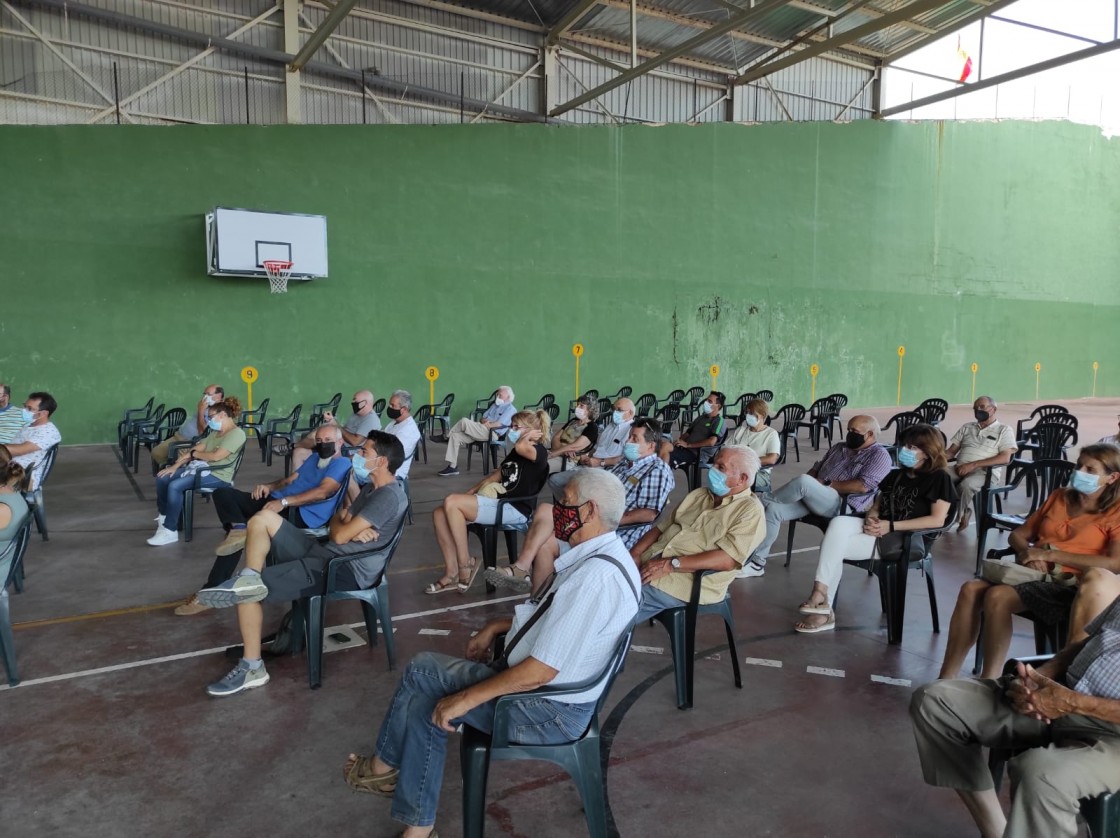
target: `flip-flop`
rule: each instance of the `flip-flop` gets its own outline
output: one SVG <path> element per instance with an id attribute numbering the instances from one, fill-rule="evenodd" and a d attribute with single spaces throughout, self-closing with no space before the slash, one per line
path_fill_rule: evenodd
<path id="1" fill-rule="evenodd" d="M 484 562 L 477 558 L 472 558 L 471 568 L 468 580 L 465 583 L 460 580 L 457 584 L 457 589 L 462 594 L 467 594 Z"/>
<path id="2" fill-rule="evenodd" d="M 442 577 L 441 579 L 428 585 L 424 590 L 424 594 L 433 595 L 451 591 L 458 589 L 456 580 L 452 580 L 447 577 Z M 448 579 L 445 584 L 444 579 Z"/>
<path id="3" fill-rule="evenodd" d="M 352 789 L 359 792 L 375 794 L 385 797 L 393 797 L 396 784 L 399 778 L 399 770 L 394 769 L 384 774 L 365 773 L 372 765 L 374 757 L 359 756 L 351 766 L 344 771 L 344 778 L 347 785 Z M 385 789 L 389 785 L 393 785 L 393 790 Z"/>
<path id="4" fill-rule="evenodd" d="M 819 633 L 834 630 L 837 624 L 834 617 L 817 626 L 802 626 L 795 624 L 794 628 L 797 633 Z"/>
<path id="5" fill-rule="evenodd" d="M 799 606 L 799 613 L 809 615 L 823 615 L 828 616 L 831 612 L 831 607 L 826 604 L 824 605 L 816 606 L 810 605 L 806 602 Z"/>

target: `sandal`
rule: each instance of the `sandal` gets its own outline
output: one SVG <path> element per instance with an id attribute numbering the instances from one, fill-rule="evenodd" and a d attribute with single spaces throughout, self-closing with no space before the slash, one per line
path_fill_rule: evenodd
<path id="1" fill-rule="evenodd" d="M 472 557 L 470 565 L 468 565 L 469 571 L 468 579 L 465 583 L 462 581 L 462 566 L 460 566 L 459 580 L 456 587 L 461 594 L 466 594 L 469 590 L 475 579 L 482 565 L 482 561 Z"/>
<path id="2" fill-rule="evenodd" d="M 799 613 L 809 615 L 823 615 L 828 616 L 831 612 L 831 607 L 826 603 L 814 606 L 810 600 L 803 603 L 799 606 Z"/>
<path id="3" fill-rule="evenodd" d="M 354 763 L 344 770 L 344 778 L 347 785 L 352 789 L 359 792 L 375 794 L 385 797 L 393 797 L 399 774 L 399 769 L 393 769 L 383 774 L 374 774 L 371 769 L 375 757 L 358 756 Z"/>
<path id="4" fill-rule="evenodd" d="M 531 587 L 530 571 L 526 571 L 515 565 L 495 568 L 487 568 L 483 574 L 486 581 L 500 588 L 509 588 L 516 591 L 528 591 Z"/>
<path id="5" fill-rule="evenodd" d="M 447 576 L 443 576 L 436 582 L 431 583 L 424 589 L 424 593 L 430 595 L 439 594 L 457 589 L 457 581 Z"/>
<path id="6" fill-rule="evenodd" d="M 836 622 L 834 614 L 830 610 L 828 613 L 828 619 L 823 623 L 816 625 L 808 625 L 804 620 L 796 622 L 793 628 L 799 633 L 819 633 L 834 630 L 836 627 Z"/>

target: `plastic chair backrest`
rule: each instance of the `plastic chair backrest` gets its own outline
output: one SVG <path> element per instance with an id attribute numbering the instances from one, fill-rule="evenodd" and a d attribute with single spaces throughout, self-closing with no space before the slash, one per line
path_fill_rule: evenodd
<path id="1" fill-rule="evenodd" d="M 1060 423 L 1047 420 L 1031 428 L 1028 435 L 1031 441 L 1037 444 L 1036 452 L 1039 459 L 1047 460 L 1062 459 L 1066 447 L 1076 442 L 1077 434 L 1075 427 L 1065 423 Z M 1069 419 L 1076 419 L 1070 415 Z"/>
<path id="2" fill-rule="evenodd" d="M 844 394 L 840 393 L 830 394 L 829 398 L 833 399 L 837 410 L 841 409 L 848 404 L 848 397 Z"/>
<path id="3" fill-rule="evenodd" d="M 187 412 L 185 408 L 177 407 L 169 410 L 165 413 L 162 422 L 162 429 L 169 430 L 173 432 L 185 422 L 187 417 Z"/>
<path id="4" fill-rule="evenodd" d="M 806 408 L 802 405 L 795 403 L 791 403 L 781 407 L 774 416 L 774 421 L 782 419 L 782 427 L 778 429 L 780 433 L 796 433 L 797 425 L 804 417 L 806 413 Z"/>
<path id="5" fill-rule="evenodd" d="M 369 586 L 362 590 L 371 590 L 380 586 L 385 579 L 391 562 L 403 534 L 407 513 L 406 511 L 402 516 L 392 537 L 387 545 L 378 545 L 377 548 L 333 558 L 328 567 L 328 577 L 325 591 L 328 599 L 341 598 L 334 595 L 348 592 L 335 589 L 337 567 L 355 559 L 367 557 L 384 552 L 386 556 L 385 564 L 379 577 Z"/>
<path id="6" fill-rule="evenodd" d="M 761 390 L 757 392 L 756 396 L 761 399 L 771 404 L 774 400 L 774 395 L 773 391 L 765 390 Z"/>
<path id="7" fill-rule="evenodd" d="M 420 426 L 430 421 L 432 410 L 432 405 L 425 404 L 418 407 L 413 416 L 415 422 Z"/>
<path id="8" fill-rule="evenodd" d="M 548 405 L 545 409 L 549 416 L 552 423 L 555 423 L 559 417 L 560 409 L 559 405 L 553 403 Z"/>
<path id="9" fill-rule="evenodd" d="M 685 398 L 685 391 L 681 389 L 677 389 L 670 392 L 663 401 L 669 404 L 678 404 Z"/>
<path id="10" fill-rule="evenodd" d="M 600 398 L 598 389 L 588 389 L 583 395 L 583 397 L 593 402 L 597 401 Z"/>
<path id="11" fill-rule="evenodd" d="M 3 552 L 0 552 L 0 568 L 8 562 L 8 568 L 3 585 L 0 590 L 1 597 L 16 577 L 23 562 L 30 539 L 30 534 L 33 517 L 29 511 L 13 538 Z"/>
<path id="12" fill-rule="evenodd" d="M 597 409 L 599 417 L 606 416 L 610 416 L 613 410 L 613 406 L 614 400 L 604 397 L 597 400 Z"/>
<path id="13" fill-rule="evenodd" d="M 619 388 L 619 389 L 613 398 L 629 398 L 633 392 L 633 388 L 629 386 L 624 386 Z"/>
<path id="14" fill-rule="evenodd" d="M 640 396 L 635 403 L 635 415 L 639 417 L 647 417 L 657 403 L 657 396 L 653 393 L 647 393 Z"/>
<path id="15" fill-rule="evenodd" d="M 56 443 L 47 449 L 43 458 L 32 471 L 32 479 L 31 484 L 35 486 L 37 491 L 42 489 L 46 482 L 53 468 L 57 455 L 60 443 Z"/>
<path id="16" fill-rule="evenodd" d="M 662 434 L 666 436 L 671 433 L 673 425 L 679 420 L 682 410 L 682 405 L 678 402 L 665 405 L 657 410 L 654 418 L 660 422 L 661 426 Z"/>
<path id="17" fill-rule="evenodd" d="M 375 414 L 379 417 L 382 415 L 386 407 L 387 401 L 383 398 L 382 398 L 375 401 L 372 409 Z"/>
<path id="18" fill-rule="evenodd" d="M 901 446 L 901 438 L 905 430 L 916 425 L 925 423 L 925 419 L 923 415 L 915 411 L 905 411 L 894 415 L 889 420 L 882 430 L 887 430 L 893 425 L 895 428 L 895 440 L 894 444 L 897 448 Z"/>

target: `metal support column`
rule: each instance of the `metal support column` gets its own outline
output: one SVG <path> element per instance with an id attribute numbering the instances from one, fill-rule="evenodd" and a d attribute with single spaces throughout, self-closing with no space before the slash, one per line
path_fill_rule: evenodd
<path id="1" fill-rule="evenodd" d="M 283 0 L 284 50 L 289 54 L 294 55 L 300 51 L 299 25 L 301 0 Z M 301 70 L 295 69 L 284 74 L 285 82 L 285 99 L 287 123 L 292 124 L 302 123 L 301 112 Z"/>
<path id="2" fill-rule="evenodd" d="M 541 48 L 541 62 L 542 73 L 540 83 L 540 98 L 541 113 L 546 116 L 558 102 L 558 57 L 559 47 L 546 45 Z"/>
<path id="3" fill-rule="evenodd" d="M 873 119 L 882 119 L 881 107 L 882 101 L 882 87 L 883 65 L 882 61 L 877 60 L 872 81 L 871 106 Z"/>

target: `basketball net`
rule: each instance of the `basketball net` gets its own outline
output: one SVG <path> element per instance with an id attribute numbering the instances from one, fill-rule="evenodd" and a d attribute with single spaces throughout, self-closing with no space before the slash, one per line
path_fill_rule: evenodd
<path id="1" fill-rule="evenodd" d="M 293 263 L 289 261 L 277 260 L 267 260 L 262 263 L 268 276 L 270 284 L 270 292 L 274 294 L 286 293 L 288 281 L 292 270 Z"/>

